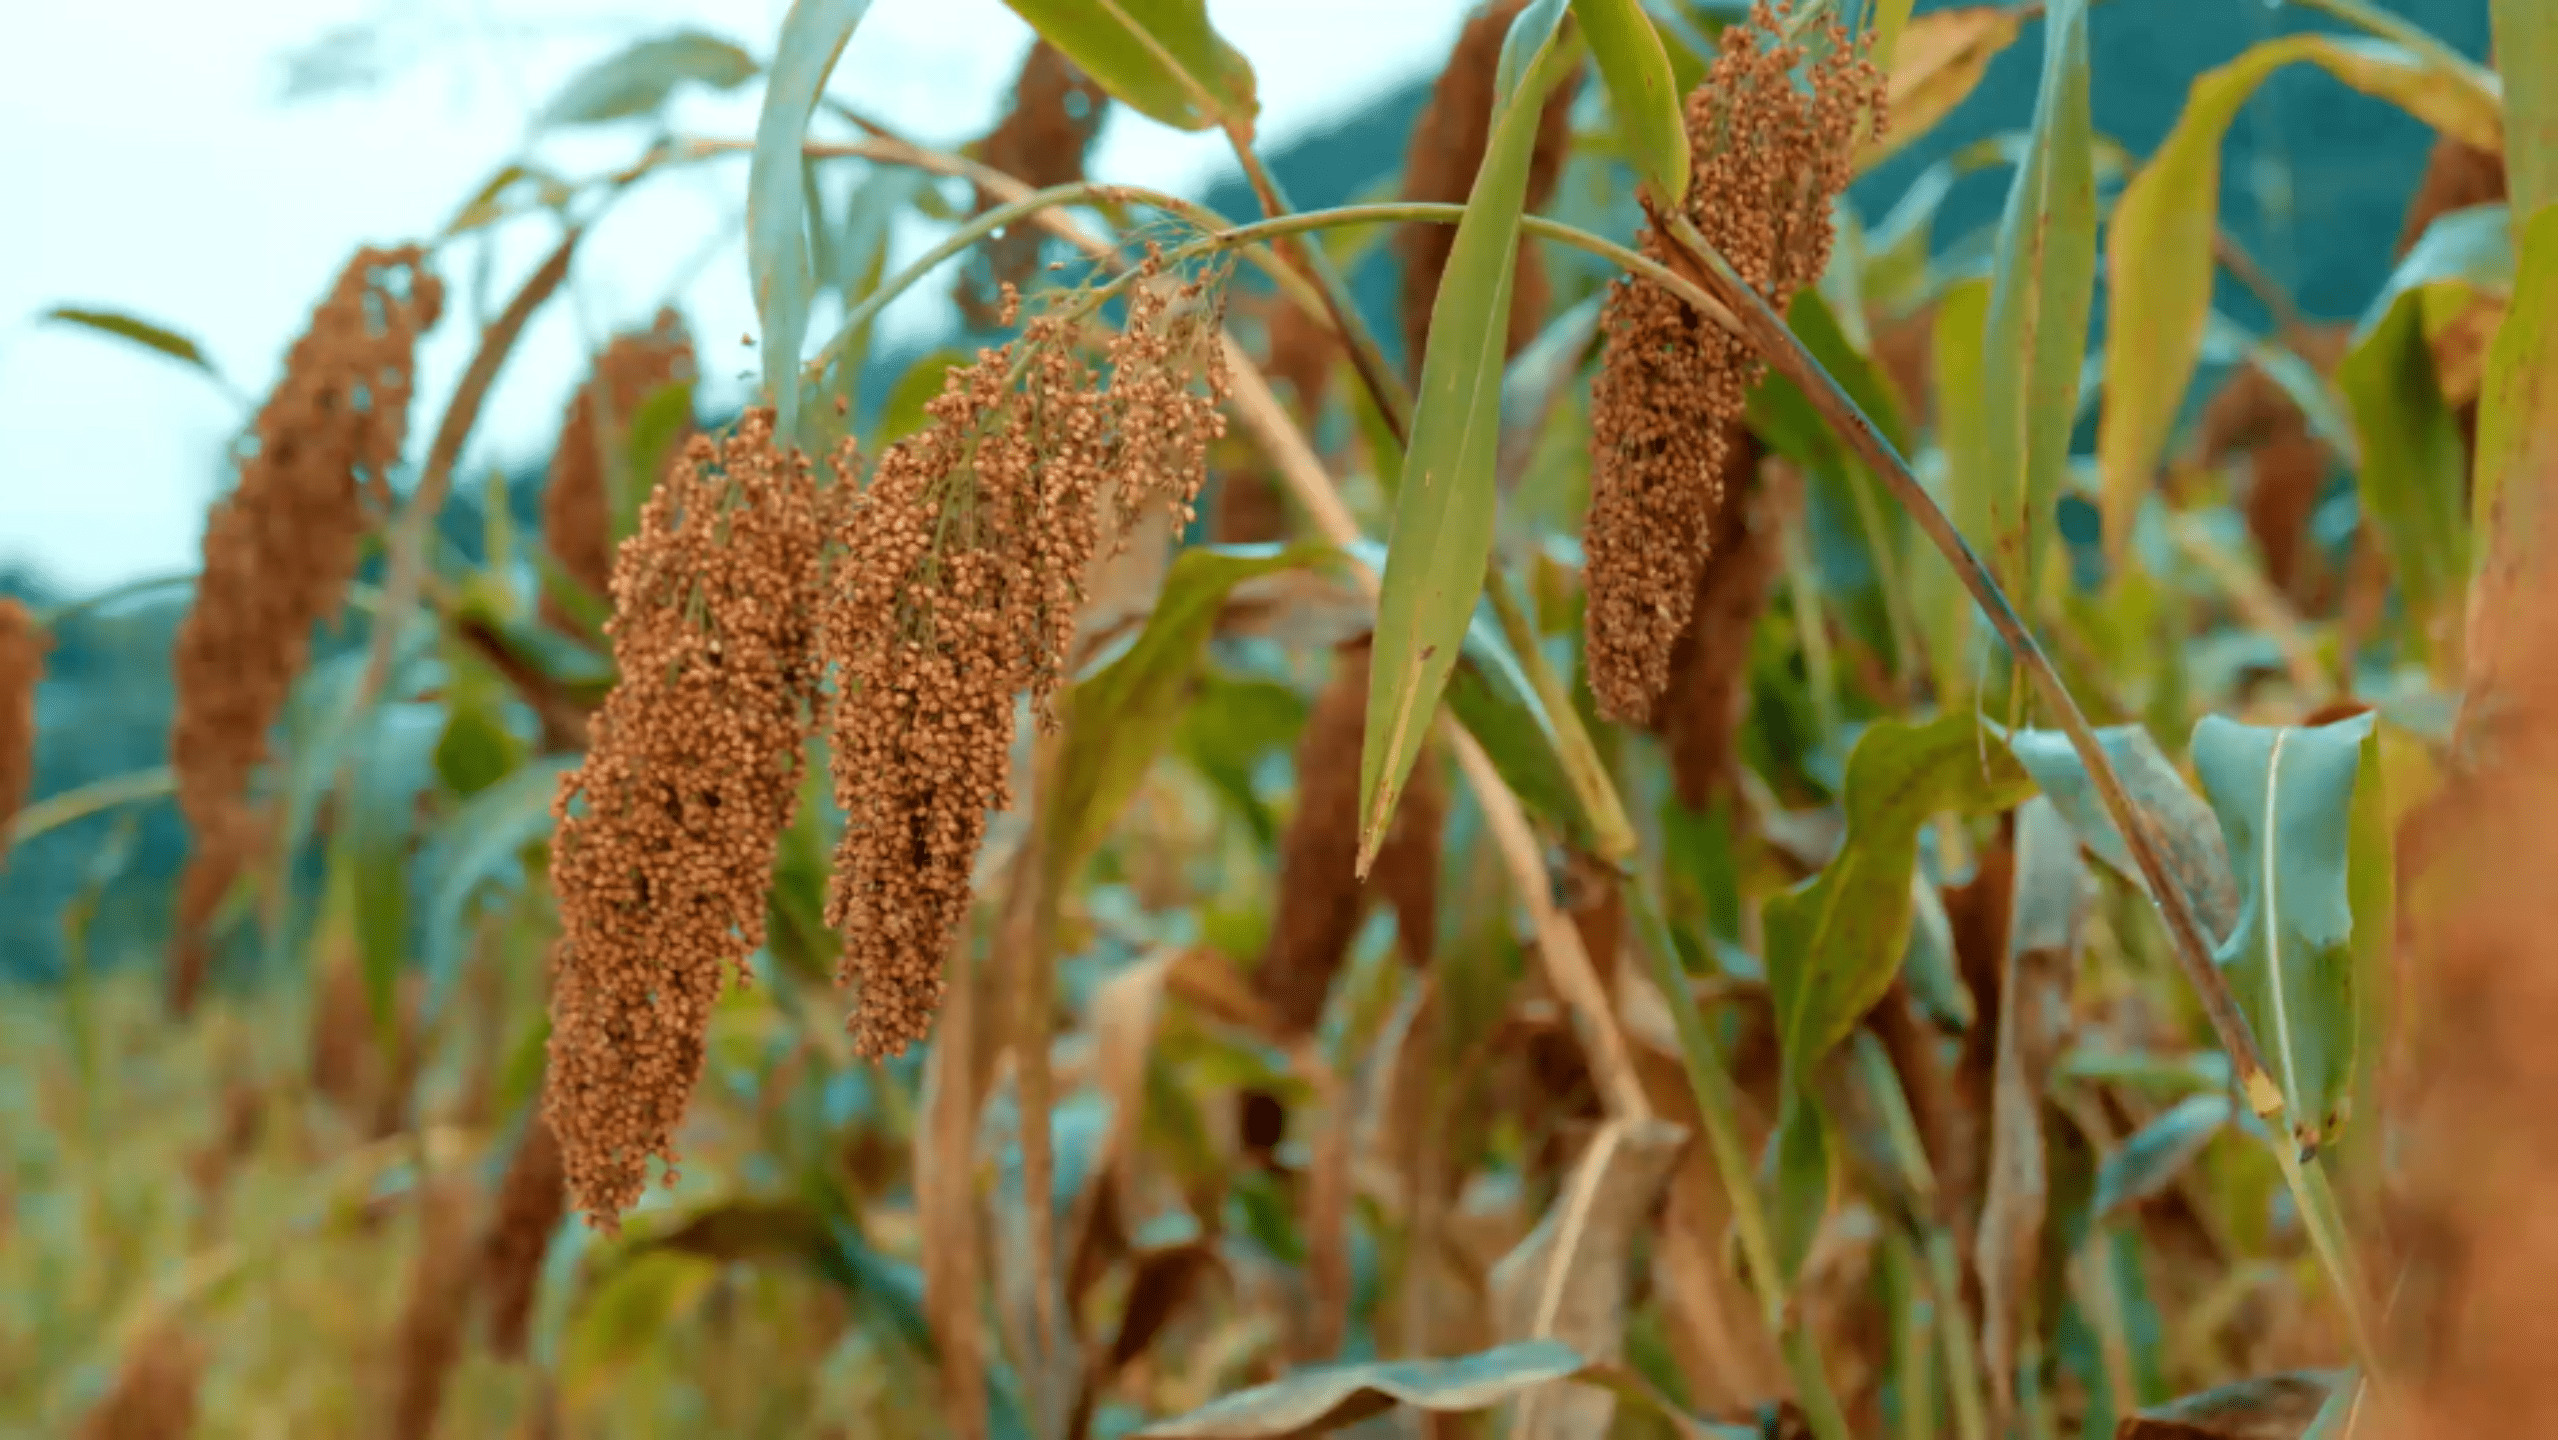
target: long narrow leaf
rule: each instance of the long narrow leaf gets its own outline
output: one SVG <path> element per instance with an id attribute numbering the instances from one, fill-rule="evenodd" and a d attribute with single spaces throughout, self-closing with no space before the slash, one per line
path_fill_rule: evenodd
<path id="1" fill-rule="evenodd" d="M 1516 77 L 1497 100 L 1492 136 L 1453 244 L 1444 282 L 1438 292 L 1382 584 L 1362 765 L 1360 870 L 1363 874 L 1386 835 L 1400 792 L 1421 747 L 1480 597 L 1494 536 L 1503 346 L 1530 162 L 1544 96 L 1565 70 L 1571 46 L 1561 41 L 1564 0 L 1536 0 L 1514 22 L 1503 57 L 1503 76 Z"/>
<path id="2" fill-rule="evenodd" d="M 814 281 L 802 182 L 801 153 L 809 118 L 842 51 L 869 6 L 869 0 L 795 0 L 783 22 L 758 124 L 749 172 L 746 215 L 749 268 L 760 325 L 765 390 L 777 411 L 776 434 L 786 440 L 798 434 L 799 352 L 807 329 Z"/>

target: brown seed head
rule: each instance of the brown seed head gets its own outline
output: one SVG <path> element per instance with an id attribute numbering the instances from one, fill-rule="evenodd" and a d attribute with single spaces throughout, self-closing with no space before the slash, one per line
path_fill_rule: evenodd
<path id="1" fill-rule="evenodd" d="M 1408 201 L 1462 204 L 1467 200 L 1487 149 L 1504 39 L 1527 0 L 1499 0 L 1474 14 L 1464 26 L 1409 141 L 1402 198 Z M 1420 373 L 1433 307 L 1453 244 L 1455 227 L 1439 223 L 1406 225 L 1396 241 L 1403 272 L 1401 295 L 1407 364 L 1414 374 Z M 1578 67 L 1551 92 L 1541 113 L 1528 181 L 1526 209 L 1536 211 L 1550 201 L 1569 150 L 1569 111 L 1580 73 Z M 1521 242 L 1507 340 L 1511 355 L 1536 336 L 1550 291 L 1534 242 Z"/>
<path id="2" fill-rule="evenodd" d="M 622 460 L 622 445 L 636 411 L 659 389 L 697 378 L 693 343 L 680 315 L 671 308 L 661 310 L 651 329 L 617 335 L 596 360 L 591 378 L 572 397 L 555 447 L 543 511 L 543 540 L 562 569 L 601 599 L 609 593 L 613 557 L 611 537 L 612 495 L 607 466 Z M 543 614 L 566 629 L 567 618 L 546 595 Z"/>
<path id="3" fill-rule="evenodd" d="M 384 500 L 405 439 L 416 339 L 441 314 L 442 290 L 417 247 L 362 251 L 351 261 L 288 356 L 284 377 L 261 411 L 240 460 L 238 484 L 208 515 L 195 602 L 176 636 L 172 667 L 177 709 L 171 744 L 179 804 L 194 834 L 173 937 L 172 1000 L 181 1013 L 190 1008 L 207 959 L 202 928 L 258 840 L 247 799 L 252 771 L 267 756 L 267 736 L 307 658 L 312 627 L 340 607 L 368 524 L 365 499 Z"/>
<path id="4" fill-rule="evenodd" d="M 776 450 L 770 411 L 753 411 L 723 443 L 697 436 L 643 508 L 640 529 L 620 550 L 612 580 L 614 615 L 608 627 L 621 680 L 599 711 L 588 758 L 561 780 L 553 872 L 562 925 L 553 990 L 544 1116 L 559 1140 L 571 1195 L 607 1231 L 643 1190 L 649 1155 L 675 1163 L 673 1136 L 703 1066 L 703 1039 L 722 984 L 762 944 L 774 852 L 791 816 L 819 679 L 814 643 L 823 532 L 819 495 L 805 458 Z"/>
<path id="5" fill-rule="evenodd" d="M 517 1359 L 523 1356 L 531 1315 L 547 1247 L 567 1205 L 562 1153 L 549 1124 L 537 1113 L 526 1127 L 505 1173 L 481 1247 L 479 1271 L 489 1318 L 490 1349 L 503 1358 Z"/>
<path id="6" fill-rule="evenodd" d="M 1086 158 L 1106 116 L 1107 92 L 1043 39 L 1033 45 L 1017 78 L 1012 107 L 982 143 L 982 163 L 1037 190 L 1083 179 Z M 1025 285 L 1037 267 L 1042 234 L 1037 227 L 1023 223 L 985 242 L 988 276 L 963 269 L 954 296 L 968 322 L 978 330 L 998 327 L 1004 288 Z M 976 197 L 976 213 L 982 213 L 1000 202 L 981 188 Z"/>
<path id="7" fill-rule="evenodd" d="M 1148 504 L 1167 504 L 1185 524 L 1204 477 L 1207 448 L 1222 432 L 1221 273 L 1177 285 L 1150 261 L 1130 297 L 1125 328 L 1107 342 L 1108 383 L 1077 350 L 1070 322 L 1056 313 L 1034 319 L 1020 339 L 950 372 L 925 430 L 891 448 L 849 511 L 844 556 L 825 623 L 825 655 L 841 669 L 832 730 L 836 795 L 848 819 L 835 866 L 827 918 L 845 937 L 840 979 L 859 988 L 851 1029 L 863 1054 L 895 1055 L 926 1033 L 943 989 L 939 965 L 971 903 L 970 873 L 990 812 L 1006 808 L 1015 695 L 1027 689 L 1043 725 L 1049 724 L 1098 539 L 1100 503 L 1116 503 L 1125 535 Z"/>
<path id="8" fill-rule="evenodd" d="M 1605 305 L 1605 359 L 1593 393 L 1591 505 L 1586 528 L 1588 665 L 1602 714 L 1637 724 L 1650 715 L 1669 682 L 1672 648 L 1690 620 L 1735 425 L 1764 366 L 1751 350 L 1656 285 L 1628 278 L 1616 282 Z M 1768 0 L 1757 0 L 1749 24 L 1727 28 L 1715 64 L 1686 107 L 1693 156 L 1687 217 L 1746 281 L 1781 311 L 1826 268 L 1833 235 L 1831 205 L 1851 177 L 1862 115 L 1882 116 L 1883 75 L 1834 23 L 1817 58 L 1779 40 Z M 1639 239 L 1645 253 L 1660 257 L 1665 243 L 1647 227 Z"/>
<path id="9" fill-rule="evenodd" d="M 1773 490 L 1756 484 L 1762 448 L 1744 424 L 1728 424 L 1706 529 L 1706 551 L 1715 561 L 1698 567 L 1690 620 L 1670 656 L 1669 682 L 1650 721 L 1667 742 L 1678 796 L 1689 809 L 1703 810 L 1735 777 L 1737 741 L 1746 706 L 1749 665 L 1754 635 L 1780 566 L 1780 506 Z"/>
<path id="10" fill-rule="evenodd" d="M 198 1393 L 208 1357 L 204 1344 L 173 1322 L 164 1322 L 143 1333 L 124 1356 L 113 1389 L 86 1417 L 79 1431 L 84 1440 L 182 1440 L 193 1433 L 198 1409 Z"/>
<path id="11" fill-rule="evenodd" d="M 36 696 L 51 638 L 16 597 L 0 597 L 0 868 L 6 868 L 11 823 L 26 801 L 32 784 L 37 731 Z"/>

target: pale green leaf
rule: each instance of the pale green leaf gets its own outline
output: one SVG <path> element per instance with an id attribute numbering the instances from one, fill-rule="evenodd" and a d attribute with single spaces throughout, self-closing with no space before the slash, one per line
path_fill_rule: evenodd
<path id="1" fill-rule="evenodd" d="M 1007 0 L 1008 5 L 1056 48 L 1115 97 L 1150 118 L 1180 130 L 1204 130 L 1232 120 L 1248 132 L 1258 110 L 1255 77 L 1249 62 L 1214 30 L 1203 0 Z"/>
<path id="2" fill-rule="evenodd" d="M 1514 22 L 1504 54 L 1504 70 L 1525 77 L 1497 99 L 1489 146 L 1455 237 L 1436 303 L 1383 576 L 1362 758 L 1361 870 L 1383 842 L 1402 788 L 1425 739 L 1482 592 L 1495 529 L 1504 343 L 1528 174 L 1543 99 L 1569 65 L 1572 47 L 1559 40 L 1564 14 L 1562 0 L 1536 0 Z"/>
<path id="3" fill-rule="evenodd" d="M 2212 715 L 2198 723 L 2191 747 L 2197 771 L 2227 840 L 2243 897 L 2238 923 L 2216 951 L 2306 1143 L 2333 1134 L 2347 1112 L 2360 1036 L 2350 858 L 2351 818 L 2366 747 L 2374 743 L 2376 720 L 2366 715 L 2317 728 L 2247 726 Z"/>
<path id="4" fill-rule="evenodd" d="M 2007 808 L 2031 793 L 2030 780 L 2002 743 L 1964 713 L 1917 724 L 1877 721 L 1860 736 L 1848 760 L 1844 798 L 1848 834 L 1839 852 L 1816 878 L 1766 901 L 1764 916 L 1768 973 L 1786 1071 L 1798 1087 L 1887 990 L 1907 946 L 1913 918 L 1910 879 L 1917 863 L 1919 828 L 1940 811 L 1980 812 Z"/>
<path id="5" fill-rule="evenodd" d="M 417 868 L 421 962 L 427 975 L 429 1012 L 436 1010 L 462 968 L 480 902 L 493 886 L 521 883 L 519 857 L 526 847 L 546 837 L 553 825 L 551 809 L 561 775 L 577 761 L 575 756 L 548 756 L 530 762 L 481 791 L 440 821 L 424 840 Z"/>
<path id="6" fill-rule="evenodd" d="M 2100 1166 L 2093 1209 L 2094 1219 L 2101 1221 L 2132 1205 L 2166 1191 L 2234 1117 L 2230 1095 L 2225 1091 L 2189 1095 L 2133 1133 Z"/>
<path id="7" fill-rule="evenodd" d="M 2054 0 L 2044 16 L 2044 60 L 2031 146 L 2013 179 L 1998 232 L 1990 302 L 1982 342 L 1987 415 L 1985 433 L 1995 544 L 1991 562 L 2009 577 L 2019 603 L 2033 603 L 2040 552 L 2058 532 L 2051 514 L 2066 481 L 2069 441 L 2095 286 L 2097 222 L 2086 0 Z"/>
<path id="8" fill-rule="evenodd" d="M 733 43 L 690 28 L 636 42 L 577 73 L 554 97 L 535 119 L 535 129 L 598 123 L 655 113 L 679 86 L 689 83 L 720 91 L 735 89 L 760 70 L 754 58 Z"/>
<path id="9" fill-rule="evenodd" d="M 1401 1405 L 1437 1414 L 1460 1414 L 1487 1409 L 1543 1385 L 1569 1379 L 1583 1371 L 1588 1363 L 1567 1345 L 1550 1339 L 1506 1345 L 1452 1359 L 1390 1361 L 1315 1367 L 1223 1397 L 1184 1416 L 1152 1425 L 1137 1433 L 1146 1440 L 1263 1440 L 1319 1434 L 1343 1428 Z"/>
<path id="10" fill-rule="evenodd" d="M 1572 9 L 1584 33 L 1640 175 L 1657 190 L 1666 206 L 1674 210 L 1683 203 L 1690 174 L 1690 150 L 1682 101 L 1662 39 L 1639 0 L 1572 0 Z"/>
<path id="11" fill-rule="evenodd" d="M 76 326 L 119 338 L 190 366 L 221 382 L 222 376 L 194 339 L 169 327 L 121 312 L 90 307 L 58 306 L 44 312 L 41 321 Z"/>
<path id="12" fill-rule="evenodd" d="M 2469 573 L 2469 518 L 2463 502 L 2466 446 L 2437 376 L 2422 324 L 2422 295 L 2431 286 L 2454 283 L 2500 293 L 2513 287 L 2514 264 L 2504 206 L 2483 206 L 2439 216 L 2401 263 L 2358 325 L 2337 371 L 2362 459 L 2357 481 L 2361 504 L 2413 619 L 2419 644 L 2435 654 Z"/>
<path id="13" fill-rule="evenodd" d="M 794 0 L 783 21 L 757 127 L 748 178 L 746 220 L 749 269 L 758 316 L 765 391 L 777 412 L 776 435 L 786 443 L 799 433 L 800 351 L 808 325 L 814 278 L 802 183 L 802 150 L 808 122 L 837 61 L 869 5 L 869 0 Z"/>
<path id="14" fill-rule="evenodd" d="M 2195 914 L 2212 938 L 2225 937 L 2236 923 L 2241 901 L 2225 840 L 2211 808 L 2193 792 L 2144 727 L 2129 725 L 2097 729 L 2097 740 Z M 2148 883 L 2064 732 L 2023 729 L 2006 736 L 2012 752 L 2069 823 L 2081 844 L 2146 895 Z"/>

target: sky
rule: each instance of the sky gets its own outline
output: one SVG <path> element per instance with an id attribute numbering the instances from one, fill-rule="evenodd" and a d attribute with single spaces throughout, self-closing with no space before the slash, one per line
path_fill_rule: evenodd
<path id="1" fill-rule="evenodd" d="M 119 341 L 36 319 L 57 304 L 112 308 L 192 336 L 239 394 L 263 395 L 320 294 L 359 246 L 434 235 L 487 177 L 519 153 L 529 116 L 576 71 L 639 37 L 692 26 L 765 54 L 787 0 L 257 0 L 227 7 L 192 0 L 125 0 L 125 4 L 29 6 L 11 20 L 14 53 L 59 61 L 14 65 L 0 105 L 0 181 L 15 217 L 0 229 L 0 567 L 23 565 L 69 595 L 195 568 L 204 507 L 223 479 L 223 448 L 247 416 L 242 402 L 194 371 Z M 699 168 L 637 190 L 589 235 L 566 305 L 555 300 L 523 337 L 477 427 L 464 475 L 543 456 L 594 339 L 647 319 L 672 292 L 695 325 L 709 407 L 743 397 L 753 315 L 733 223 L 745 179 L 743 162 Z M 1341 115 L 1438 63 L 1463 17 L 1463 0 L 1208 0 L 1212 21 L 1257 68 L 1265 148 Z M 837 68 L 830 93 L 925 143 L 955 145 L 983 133 L 1000 113 L 1032 33 L 998 0 L 876 0 Z M 1193 190 L 1220 165 L 1223 138 L 1174 132 L 1118 107 L 1089 167 L 1096 177 Z M 448 316 L 423 347 L 410 447 L 414 460 L 471 351 L 475 250 L 446 265 Z M 370 27 L 373 82 L 287 103 L 282 56 Z M 491 247 L 486 307 L 493 310 L 556 240 L 541 223 L 523 223 Z M 756 90 L 730 96 L 690 95 L 670 112 L 685 135 L 750 137 Z M 542 156 L 566 174 L 591 173 L 634 154 L 645 132 L 626 128 L 545 142 Z M 887 338 L 929 332 L 945 313 L 947 284 L 925 284 L 888 313 Z M 900 229 L 891 263 L 923 251 L 936 236 L 920 219 Z"/>

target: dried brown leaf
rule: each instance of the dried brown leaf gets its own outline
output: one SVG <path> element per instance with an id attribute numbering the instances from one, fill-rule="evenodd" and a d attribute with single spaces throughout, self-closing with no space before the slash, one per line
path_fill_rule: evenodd
<path id="1" fill-rule="evenodd" d="M 1636 1240 L 1647 1228 L 1689 1133 L 1667 1122 L 1611 1120 L 1593 1137 L 1546 1218 L 1495 1268 L 1492 1284 L 1503 1340 L 1560 1339 L 1586 1360 L 1606 1363 L 1621 1359 L 1630 1304 L 1629 1268 Z M 1510 1433 L 1533 1440 L 1595 1440 L 1607 1433 L 1615 1412 L 1615 1396 L 1603 1389 L 1546 1385 L 1518 1399 Z"/>
<path id="2" fill-rule="evenodd" d="M 2298 1440 L 2341 1378 L 2337 1372 L 2304 1371 L 2242 1380 L 2143 1411 L 2118 1423 L 2114 1440 Z"/>
<path id="3" fill-rule="evenodd" d="M 2016 822 L 2014 907 L 1999 987 L 1987 1173 L 1976 1242 L 1976 1266 L 1982 1294 L 1981 1352 L 2002 1426 L 2015 1407 L 2015 1379 L 2023 1340 L 2036 1321 L 2031 1308 L 2047 1206 L 2043 1117 L 2045 1088 L 2067 1030 L 2067 990 L 2075 973 L 2086 876 L 2077 840 L 2051 801 L 2039 796 L 2020 809 Z"/>

